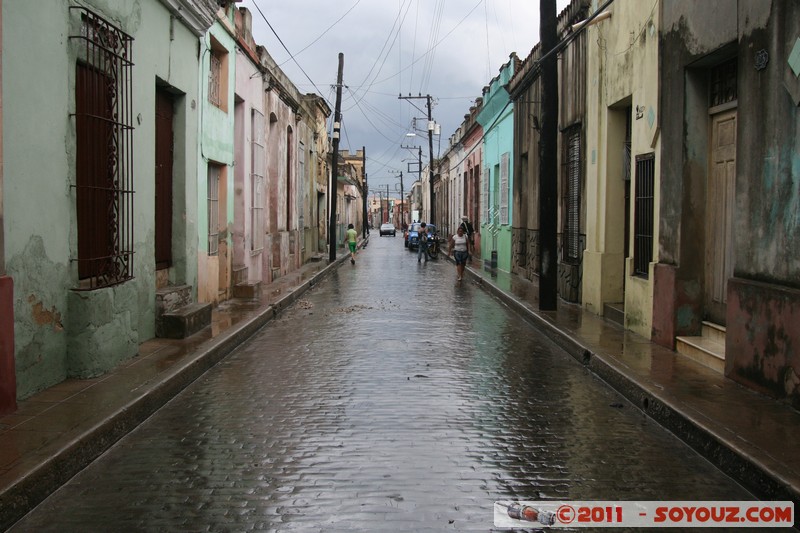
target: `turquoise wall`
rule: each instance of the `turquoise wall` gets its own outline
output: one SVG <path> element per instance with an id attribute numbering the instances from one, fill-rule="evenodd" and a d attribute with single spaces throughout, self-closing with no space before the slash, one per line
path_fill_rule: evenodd
<path id="1" fill-rule="evenodd" d="M 490 216 L 486 219 L 487 205 L 481 205 L 481 256 L 485 264 L 491 260 L 493 250 L 497 253 L 497 268 L 510 273 L 512 258 L 512 240 L 511 223 L 513 219 L 512 205 L 513 175 L 513 105 L 505 88 L 513 73 L 514 59 L 501 68 L 500 73 L 491 83 L 488 91 L 484 96 L 484 105 L 476 118 L 484 130 L 483 166 L 484 170 L 483 179 L 489 179 L 488 196 L 484 201 L 488 204 Z M 508 210 L 507 223 L 502 223 L 500 215 L 500 166 L 503 159 L 503 154 L 507 154 L 508 184 L 506 195 Z"/>

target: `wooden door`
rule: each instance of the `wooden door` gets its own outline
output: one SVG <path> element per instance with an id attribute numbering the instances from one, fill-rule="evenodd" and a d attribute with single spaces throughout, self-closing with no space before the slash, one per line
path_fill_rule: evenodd
<path id="1" fill-rule="evenodd" d="M 735 109 L 711 116 L 711 149 L 706 202 L 706 250 L 705 273 L 705 307 L 707 318 L 718 324 L 725 324 L 727 280 L 733 276 L 733 214 L 735 203 L 737 113 Z"/>
<path id="2" fill-rule="evenodd" d="M 156 93 L 155 144 L 155 258 L 157 270 L 170 267 L 172 262 L 172 215 L 173 193 L 173 102 L 171 97 L 166 91 L 159 89 Z"/>

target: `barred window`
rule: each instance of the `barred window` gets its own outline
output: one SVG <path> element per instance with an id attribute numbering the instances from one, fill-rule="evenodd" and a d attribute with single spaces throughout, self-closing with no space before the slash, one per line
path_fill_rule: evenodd
<path id="1" fill-rule="evenodd" d="M 636 182 L 634 216 L 635 233 L 634 238 L 634 275 L 645 278 L 649 278 L 649 265 L 653 257 L 654 203 L 654 182 L 655 158 L 654 153 L 636 156 L 635 178 Z"/>
<path id="2" fill-rule="evenodd" d="M 218 107 L 221 105 L 220 87 L 221 71 L 221 60 L 218 54 L 212 50 L 210 58 L 209 83 L 208 94 L 209 102 Z"/>
<path id="3" fill-rule="evenodd" d="M 80 35 L 69 35 L 77 44 L 77 57 L 75 87 L 76 163 L 76 200 L 78 244 L 77 258 L 71 259 L 78 263 L 79 290 L 90 290 L 115 285 L 133 278 L 133 184 L 132 67 L 132 38 L 105 20 L 85 8 L 74 6 L 69 9 L 80 17 Z"/>
<path id="4" fill-rule="evenodd" d="M 207 175 L 207 207 L 208 211 L 207 215 L 208 221 L 208 256 L 214 256 L 219 254 L 219 184 L 220 180 L 221 166 L 216 164 L 209 164 Z"/>
<path id="5" fill-rule="evenodd" d="M 499 222 L 501 225 L 505 225 L 509 224 L 509 190 L 510 154 L 507 152 L 501 155 L 500 169 L 499 198 Z"/>
<path id="6" fill-rule="evenodd" d="M 251 250 L 255 252 L 263 249 L 265 237 L 264 203 L 264 187 L 266 158 L 265 153 L 265 131 L 264 114 L 253 108 L 251 118 L 252 122 L 251 159 Z"/>
<path id="7" fill-rule="evenodd" d="M 581 189 L 582 176 L 581 171 L 582 152 L 581 147 L 581 126 L 577 125 L 570 128 L 565 132 L 563 167 L 563 186 L 562 191 L 563 221 L 563 261 L 574 263 L 580 259 L 580 223 Z"/>
<path id="8" fill-rule="evenodd" d="M 210 55 L 208 89 L 208 99 L 210 103 L 227 112 L 228 86 L 228 51 L 212 36 L 210 36 Z"/>
<path id="9" fill-rule="evenodd" d="M 710 103 L 709 107 L 713 107 L 737 101 L 738 97 L 737 80 L 737 72 L 738 68 L 737 59 L 735 57 L 713 68 L 711 71 L 710 96 L 709 94 Z"/>

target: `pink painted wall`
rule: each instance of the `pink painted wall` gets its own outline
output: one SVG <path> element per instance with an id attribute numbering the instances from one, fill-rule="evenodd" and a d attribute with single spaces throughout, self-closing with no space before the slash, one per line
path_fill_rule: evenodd
<path id="1" fill-rule="evenodd" d="M 800 409 L 800 290 L 761 282 L 732 278 L 728 284 L 726 355 L 725 375 L 747 386 L 779 399 L 786 399 Z"/>

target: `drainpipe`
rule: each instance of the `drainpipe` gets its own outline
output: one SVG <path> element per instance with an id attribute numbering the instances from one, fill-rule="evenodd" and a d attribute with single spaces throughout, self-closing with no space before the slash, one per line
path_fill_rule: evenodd
<path id="1" fill-rule="evenodd" d="M 3 168 L 2 145 L 2 90 L 0 89 L 0 415 L 11 413 L 17 409 L 16 400 L 16 383 L 14 349 L 13 283 L 11 277 L 6 274 L 5 266 L 4 245 L 3 200 Z M 2 0 L 0 0 L 0 88 L 2 87 Z"/>

